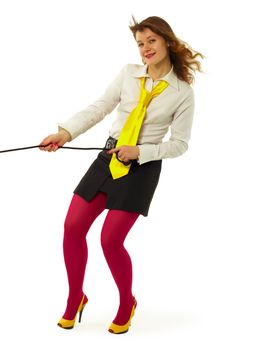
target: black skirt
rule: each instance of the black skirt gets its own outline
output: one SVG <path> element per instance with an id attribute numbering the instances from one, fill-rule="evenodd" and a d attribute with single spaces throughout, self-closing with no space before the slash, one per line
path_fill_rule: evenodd
<path id="1" fill-rule="evenodd" d="M 109 164 L 111 160 L 112 155 L 108 155 L 106 151 L 103 151 L 98 154 L 97 158 L 92 164 L 74 191 L 74 193 L 89 201 L 93 199 L 97 192 L 103 192 L 107 194 L 106 209 L 114 209 L 140 213 L 144 216 L 148 215 L 149 208 L 160 176 L 162 162 L 161 160 L 148 162 L 141 165 L 139 165 L 137 161 L 132 161 L 129 173 L 122 177 L 114 180 L 111 175 L 109 168 Z M 108 138 L 106 145 L 110 143 Z"/>

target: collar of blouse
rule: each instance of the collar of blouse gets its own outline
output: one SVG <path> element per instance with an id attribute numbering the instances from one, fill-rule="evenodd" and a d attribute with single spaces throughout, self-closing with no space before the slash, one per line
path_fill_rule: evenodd
<path id="1" fill-rule="evenodd" d="M 178 90 L 179 90 L 179 84 L 178 79 L 176 75 L 173 70 L 173 66 L 170 71 L 163 77 L 159 79 L 156 80 L 158 81 L 163 80 L 169 83 L 169 85 L 170 85 Z M 138 78 L 145 77 L 150 78 L 150 77 L 147 72 L 148 66 L 146 65 L 142 66 L 135 66 L 132 72 L 131 71 L 131 76 Z"/>

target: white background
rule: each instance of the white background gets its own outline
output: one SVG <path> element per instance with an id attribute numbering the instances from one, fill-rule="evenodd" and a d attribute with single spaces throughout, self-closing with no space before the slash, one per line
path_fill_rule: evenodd
<path id="1" fill-rule="evenodd" d="M 70 332 L 55 326 L 64 311 L 67 294 L 67 283 L 62 253 L 63 220 L 75 187 L 97 153 L 61 150 L 53 154 L 32 150 L 0 155 L 0 345 L 1 349 L 120 349 L 142 348 L 191 350 L 202 349 L 263 349 L 264 304 L 263 257 L 263 141 L 263 55 L 260 1 L 227 0 L 145 1 L 23 0 L 0 0 L 0 149 L 38 144 L 45 136 L 56 131 L 56 123 L 64 121 L 99 97 L 125 63 L 141 63 L 136 45 L 128 26 L 133 13 L 139 21 L 151 15 L 161 16 L 169 22 L 177 35 L 206 56 L 203 63 L 204 73 L 197 75 L 195 87 L 196 109 L 191 141 L 188 152 L 184 156 L 163 162 L 163 173 L 147 219 L 141 216 L 125 242 L 134 262 L 134 292 L 138 300 L 138 307 L 129 333 L 121 336 L 110 335 L 106 330 L 115 315 L 118 305 L 118 294 L 100 248 L 100 230 L 105 214 L 96 221 L 88 235 L 89 255 L 85 286 L 90 302 L 83 315 L 83 322 Z M 101 123 L 71 143 L 76 146 L 103 146 L 115 114 L 113 113 Z"/>

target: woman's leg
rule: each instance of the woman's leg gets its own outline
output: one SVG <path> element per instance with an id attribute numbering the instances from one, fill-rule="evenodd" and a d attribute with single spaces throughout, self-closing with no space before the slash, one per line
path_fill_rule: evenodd
<path id="1" fill-rule="evenodd" d="M 88 249 L 86 241 L 86 236 L 90 227 L 98 215 L 105 209 L 106 197 L 104 193 L 100 192 L 89 202 L 88 202 L 78 195 L 74 194 L 65 220 L 64 229 L 64 233 L 63 248 L 65 264 L 67 272 L 69 287 L 69 293 L 66 311 L 63 316 L 64 319 L 70 320 L 74 318 L 83 295 L 83 283 L 88 255 Z"/>
<path id="2" fill-rule="evenodd" d="M 119 309 L 113 323 L 119 325 L 124 325 L 129 319 L 134 301 L 132 293 L 132 265 L 130 257 L 123 244 L 128 233 L 139 215 L 138 213 L 116 210 L 109 210 L 102 229 L 101 238 L 101 242 L 104 254 L 105 257 L 119 291 L 120 301 Z"/>

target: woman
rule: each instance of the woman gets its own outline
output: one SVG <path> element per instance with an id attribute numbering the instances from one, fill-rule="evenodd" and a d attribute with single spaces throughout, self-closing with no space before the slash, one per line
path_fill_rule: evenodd
<path id="1" fill-rule="evenodd" d="M 160 17 L 149 17 L 138 24 L 134 19 L 134 24 L 130 27 L 138 46 L 144 65 L 126 65 L 107 89 L 102 97 L 84 110 L 78 113 L 65 123 L 59 125 L 58 133 L 46 137 L 41 143 L 43 151 L 54 151 L 98 123 L 118 105 L 116 119 L 112 126 L 104 151 L 100 152 L 76 188 L 66 217 L 63 246 L 65 262 L 69 285 L 69 293 L 66 310 L 58 325 L 63 328 L 73 328 L 78 313 L 80 322 L 83 309 L 89 300 L 82 290 L 88 254 L 87 250 L 86 235 L 94 220 L 105 209 L 109 210 L 102 228 L 101 241 L 104 254 L 119 291 L 120 303 L 117 314 L 109 328 L 110 332 L 117 334 L 124 333 L 128 331 L 137 303 L 132 293 L 132 266 L 130 257 L 123 245 L 125 238 L 140 214 L 146 216 L 159 179 L 162 159 L 180 156 L 187 150 L 191 130 L 194 105 L 193 91 L 190 85 L 193 81 L 193 75 L 196 70 L 200 71 L 200 64 L 196 57 L 202 56 L 176 37 L 168 23 Z M 161 142 L 170 127 L 171 136 L 168 142 Z"/>

